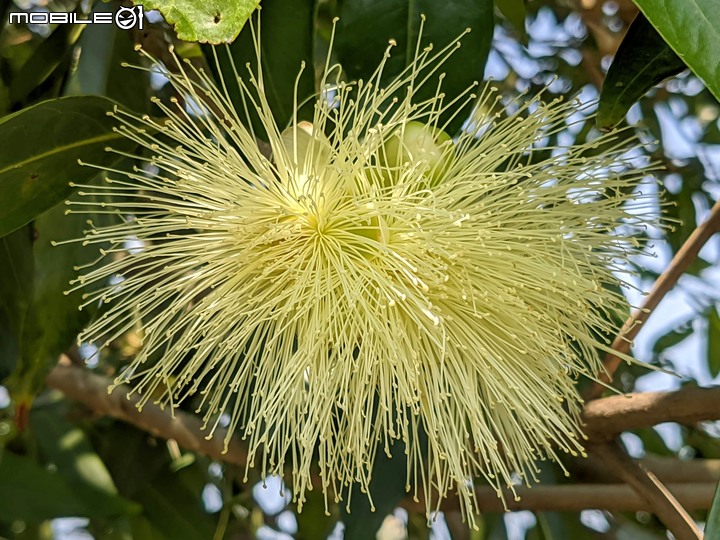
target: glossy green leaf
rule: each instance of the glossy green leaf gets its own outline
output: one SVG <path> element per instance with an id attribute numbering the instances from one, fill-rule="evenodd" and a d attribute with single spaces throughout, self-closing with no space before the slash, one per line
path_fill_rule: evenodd
<path id="1" fill-rule="evenodd" d="M 716 305 L 710 311 L 708 315 L 708 336 L 707 359 L 708 368 L 712 377 L 716 377 L 720 372 L 720 314 Z"/>
<path id="2" fill-rule="evenodd" d="M 0 213 L 0 236 L 15 230 L 64 200 L 71 192 L 70 182 L 85 182 L 97 174 L 97 169 L 79 165 L 78 160 L 99 165 L 108 166 L 118 161 L 118 155 L 106 151 L 106 147 L 111 146 L 119 150 L 130 151 L 136 145 L 113 130 L 114 120 L 106 114 L 116 105 L 113 101 L 102 97 L 84 96 L 61 98 L 40 103 L 0 119 L 0 197 L 3 203 Z"/>
<path id="3" fill-rule="evenodd" d="M 245 110 L 239 87 L 235 82 L 235 69 L 252 91 L 247 64 L 257 77 L 257 60 L 254 43 L 253 32 L 257 32 L 257 17 L 260 16 L 262 56 L 261 63 L 264 93 L 280 131 L 292 121 L 295 100 L 295 86 L 302 64 L 306 65 L 297 84 L 297 103 L 301 104 L 314 93 L 313 52 L 313 0 L 286 0 L 282 2 L 270 2 L 264 5 L 229 48 L 204 46 L 203 50 L 208 63 L 217 77 L 216 54 L 223 77 L 227 83 L 232 103 L 242 119 Z M 265 129 L 256 112 L 252 109 L 248 121 L 259 138 L 267 140 Z M 312 104 L 307 104 L 298 115 L 299 120 L 312 119 Z"/>
<path id="4" fill-rule="evenodd" d="M 720 540 L 720 485 L 719 483 L 709 511 L 705 526 L 704 535 L 705 540 Z"/>
<path id="5" fill-rule="evenodd" d="M 122 66 L 123 62 L 133 65 L 142 64 L 140 55 L 134 50 L 133 33 L 120 29 L 115 24 L 92 24 L 86 28 L 78 42 L 80 53 L 75 70 L 71 74 L 64 90 L 64 95 L 99 95 L 107 97 L 137 112 L 147 112 L 149 108 L 149 77 L 146 71 Z M 114 13 L 117 9 L 114 3 L 95 2 L 93 13 Z"/>
<path id="6" fill-rule="evenodd" d="M 650 89 L 665 79 L 686 69 L 685 64 L 663 39 L 643 15 L 639 13 L 628 29 L 603 82 L 596 119 L 598 126 L 605 129 L 609 129 L 621 122 L 632 105 Z"/>
<path id="7" fill-rule="evenodd" d="M 0 520 L 21 520 L 33 523 L 62 516 L 87 516 L 102 515 L 102 509 L 98 509 L 80 498 L 73 486 L 60 475 L 43 468 L 28 458 L 19 456 L 5 449 L 0 456 Z"/>
<path id="8" fill-rule="evenodd" d="M 720 69 L 718 69 L 718 60 L 720 56 L 720 9 L 716 0 L 634 0 L 637 5 L 663 38 L 685 63 L 706 85 L 715 98 L 720 100 Z"/>
<path id="9" fill-rule="evenodd" d="M 259 0 L 235 0 L 231 2 L 220 0 L 149 0 L 141 2 L 145 9 L 152 9 L 159 10 L 168 22 L 174 26 L 179 39 L 186 41 L 195 41 L 214 44 L 233 41 L 237 37 L 244 25 L 259 5 Z"/>
<path id="10" fill-rule="evenodd" d="M 432 43 L 435 50 L 439 50 L 453 41 L 469 27 L 472 31 L 462 38 L 462 45 L 424 85 L 417 95 L 418 100 L 431 98 L 435 94 L 440 74 L 443 73 L 442 90 L 445 95 L 444 103 L 448 103 L 468 89 L 474 82 L 482 80 L 494 29 L 493 0 L 459 0 L 448 3 L 431 0 L 420 0 L 409 2 L 402 0 L 345 0 L 341 5 L 336 50 L 344 69 L 352 79 L 367 79 L 376 71 L 391 38 L 397 42 L 383 72 L 383 83 L 389 82 L 413 61 L 421 23 L 421 14 L 426 16 L 422 37 L 422 46 Z M 451 133 L 460 128 L 470 110 L 469 103 L 446 129 Z M 456 110 L 454 106 L 444 117 L 446 121 Z"/>
<path id="11" fill-rule="evenodd" d="M 32 238 L 33 230 L 32 226 L 26 226 L 0 238 L 0 265 L 3 277 L 0 281 L 0 382 L 15 368 L 20 355 L 20 339 L 22 334 L 26 316 L 32 302 L 34 288 L 33 284 L 34 262 L 32 247 Z"/>

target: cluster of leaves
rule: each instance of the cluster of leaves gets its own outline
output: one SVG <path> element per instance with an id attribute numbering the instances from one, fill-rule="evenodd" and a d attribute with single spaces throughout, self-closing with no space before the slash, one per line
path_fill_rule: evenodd
<path id="1" fill-rule="evenodd" d="M 59 25 L 53 28 L 7 24 L 8 13 L 19 9 L 7 0 L 0 0 L 0 365 L 0 382 L 11 394 L 0 415 L 0 538 L 50 538 L 49 519 L 72 516 L 88 518 L 87 529 L 98 539 L 245 538 L 263 527 L 278 529 L 280 520 L 264 512 L 242 481 L 242 472 L 210 462 L 113 420 L 98 419 L 43 388 L 43 380 L 61 352 L 110 376 L 123 367 L 134 348 L 132 334 L 112 346 L 104 357 L 87 360 L 73 344 L 88 315 L 77 310 L 78 296 L 62 294 L 78 266 L 94 255 L 77 243 L 53 246 L 51 241 L 81 237 L 86 218 L 65 215 L 63 201 L 72 194 L 71 182 L 92 182 L 96 170 L 79 164 L 78 160 L 108 167 L 130 167 L 134 164 L 104 150 L 109 146 L 132 153 L 132 144 L 117 135 L 106 112 L 118 104 L 140 113 L 155 113 L 147 103 L 151 92 L 167 100 L 169 90 L 142 71 L 121 68 L 122 62 L 142 63 L 132 47 L 136 41 L 162 62 L 172 41 L 180 55 L 216 71 L 231 73 L 230 57 L 236 66 L 255 65 L 253 24 L 245 24 L 250 16 L 260 19 L 263 75 L 267 95 L 279 125 L 290 121 L 299 66 L 316 66 L 326 56 L 334 17 L 339 16 L 334 53 L 349 79 L 369 77 L 391 37 L 399 43 L 385 73 L 388 78 L 405 68 L 419 32 L 421 13 L 425 14 L 424 41 L 443 45 L 471 26 L 461 51 L 445 64 L 444 92 L 451 97 L 482 77 L 488 58 L 506 72 L 494 83 L 509 94 L 550 85 L 550 91 L 569 93 L 599 86 L 607 40 L 621 46 L 602 84 L 597 120 L 601 129 L 624 122 L 629 109 L 640 121 L 641 138 L 661 141 L 652 147 L 652 157 L 666 166 L 665 184 L 675 205 L 669 208 L 670 216 L 683 223 L 656 240 L 674 255 L 713 198 L 712 147 L 720 143 L 718 123 L 720 76 L 715 67 L 720 54 L 720 14 L 711 0 L 665 1 L 672 9 L 660 9 L 650 0 L 637 0 L 640 12 L 620 44 L 625 23 L 613 8 L 585 12 L 582 17 L 559 1 L 462 0 L 446 3 L 427 0 L 268 1 L 258 13 L 256 0 L 230 2 L 187 0 L 144 2 L 146 9 L 159 9 L 167 22 L 147 23 L 144 30 L 122 31 L 111 25 Z M 405 495 L 403 460 L 380 459 L 376 463 L 373 514 L 364 495 L 354 494 L 351 514 L 339 507 L 326 517 L 322 497 L 315 493 L 296 520 L 297 538 L 322 538 L 342 519 L 346 538 L 368 538 Z M 720 319 L 712 295 L 696 293 L 697 314 L 655 340 L 652 362 L 672 362 L 672 349 L 704 324 L 708 327 L 707 368 L 714 377 L 720 370 Z M 575 514 L 537 513 L 526 538 L 582 538 L 594 533 Z M 612 516 L 606 537 L 665 537 L 656 520 L 630 514 Z M 705 428 L 688 425 L 682 429 L 680 450 L 706 457 L 720 457 L 720 445 Z M 664 123 L 668 114 L 677 125 L 688 127 L 692 153 L 673 155 L 676 142 Z M 652 428 L 637 433 L 647 453 L 678 455 Z M 504 538 L 508 534 L 501 516 L 486 515 L 474 538 Z M 305 69 L 297 85 L 300 101 L 318 92 L 313 69 Z M 410 536 L 428 538 L 424 516 L 408 516 Z M 51 10 L 83 12 L 88 3 L 58 0 L 47 4 Z M 546 484 L 567 482 L 561 470 L 547 466 L 541 475 Z M 628 367 L 620 379 L 623 390 L 631 390 L 642 372 Z M 593 136 L 596 126 L 588 119 L 572 137 L 579 141 Z M 689 276 L 701 284 L 712 261 L 697 263 Z M 113 12 L 118 5 L 94 2 L 90 9 Z M 219 508 L 211 505 L 208 491 L 221 494 Z M 681 76 L 655 89 L 658 82 L 682 72 Z M 651 269 L 643 275 L 649 281 L 658 275 Z M 559 133 L 548 145 L 562 144 Z"/>

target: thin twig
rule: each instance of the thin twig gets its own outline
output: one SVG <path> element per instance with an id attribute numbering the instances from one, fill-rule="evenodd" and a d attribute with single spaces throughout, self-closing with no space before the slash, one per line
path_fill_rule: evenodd
<path id="1" fill-rule="evenodd" d="M 654 284 L 652 289 L 642 304 L 625 323 L 612 344 L 612 349 L 621 354 L 627 354 L 642 325 L 649 317 L 668 291 L 672 289 L 680 277 L 695 259 L 703 246 L 720 228 L 720 199 L 712 208 L 709 218 L 695 229 Z M 604 372 L 599 375 L 602 383 L 609 384 L 622 359 L 616 354 L 608 353 L 603 360 Z M 605 389 L 603 385 L 596 383 L 589 386 L 584 398 L 588 401 L 600 397 Z"/>
<path id="2" fill-rule="evenodd" d="M 677 540 L 702 540 L 702 533 L 688 512 L 667 487 L 661 483 L 655 475 L 631 459 L 617 441 L 612 441 L 591 447 L 593 452 L 604 460 L 608 467 L 621 477 L 649 506 L 652 512 L 658 517 Z"/>

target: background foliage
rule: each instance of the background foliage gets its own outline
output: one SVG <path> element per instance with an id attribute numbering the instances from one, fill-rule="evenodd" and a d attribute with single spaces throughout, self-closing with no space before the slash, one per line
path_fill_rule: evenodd
<path id="1" fill-rule="evenodd" d="M 244 24 L 258 4 L 253 1 L 158 0 L 144 3 L 151 13 L 144 30 L 122 31 L 111 25 L 8 25 L 9 12 L 49 10 L 86 14 L 91 10 L 114 12 L 120 4 L 69 0 L 23 1 L 0 0 L 0 385 L 0 538 L 194 539 L 225 538 L 341 538 L 371 538 L 382 524 L 381 538 L 507 538 L 666 538 L 665 528 L 648 513 L 521 513 L 512 517 L 484 514 L 480 531 L 468 532 L 453 513 L 441 514 L 431 532 L 423 515 L 395 509 L 404 497 L 404 473 L 397 461 L 377 459 L 373 493 L 378 512 L 372 513 L 363 496 L 355 497 L 351 514 L 334 505 L 326 516 L 321 495 L 313 492 L 302 514 L 298 515 L 274 478 L 266 491 L 252 470 L 249 483 L 242 482 L 244 471 L 191 452 L 118 421 L 100 417 L 44 387 L 44 379 L 61 353 L 78 365 L 112 377 L 136 352 L 139 338 L 131 333 L 116 342 L 99 358 L 73 342 L 87 315 L 76 310 L 80 299 L 62 292 L 88 255 L 79 244 L 53 246 L 53 241 L 82 236 L 85 219 L 65 215 L 62 201 L 72 193 L 71 182 L 90 182 L 96 170 L 79 165 L 78 160 L 123 168 L 134 164 L 104 151 L 106 146 L 129 151 L 134 149 L 114 132 L 106 112 L 118 104 L 140 113 L 158 114 L 149 105 L 148 96 L 173 97 L 161 74 L 123 68 L 121 63 L 144 64 L 132 46 L 137 43 L 162 62 L 172 42 L 180 55 L 215 71 L 212 43 L 233 42 L 229 47 L 216 47 L 220 70 L 230 72 L 229 55 L 239 67 L 254 59 L 250 24 Z M 660 180 L 672 202 L 666 212 L 676 225 L 666 231 L 648 231 L 646 239 L 658 254 L 657 261 L 644 262 L 636 285 L 646 290 L 717 199 L 720 161 L 720 69 L 720 12 L 715 1 L 593 0 L 455 0 L 262 0 L 261 19 L 264 75 L 274 115 L 282 125 L 290 120 L 294 85 L 301 61 L 310 67 L 325 61 L 334 17 L 340 16 L 334 53 L 349 79 L 369 76 L 391 36 L 399 42 L 386 76 L 399 72 L 410 59 L 402 52 L 417 39 L 421 12 L 427 16 L 423 40 L 443 45 L 471 26 L 460 53 L 445 64 L 444 90 L 451 97 L 485 76 L 507 96 L 549 88 L 549 94 L 576 95 L 587 104 L 598 98 L 597 121 L 586 113 L 574 127 L 550 137 L 548 147 L 585 141 L 613 125 L 634 125 L 623 133 L 644 143 L 636 149 L 664 166 Z M 635 349 L 638 358 L 674 370 L 681 378 L 651 374 L 637 367 L 624 367 L 615 380 L 622 391 L 707 383 L 720 373 L 720 315 L 717 308 L 718 246 L 707 246 Z M 633 453 L 666 456 L 720 458 L 715 424 L 647 428 L 623 437 Z M 298 85 L 302 99 L 317 92 L 314 69 L 306 69 Z M 545 484 L 568 482 L 560 469 L 546 464 L 541 475 Z M 704 522 L 704 511 L 693 516 Z"/>

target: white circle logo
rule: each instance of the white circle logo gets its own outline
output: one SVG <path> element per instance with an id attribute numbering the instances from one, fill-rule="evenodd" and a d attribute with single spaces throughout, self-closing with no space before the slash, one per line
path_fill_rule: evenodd
<path id="1" fill-rule="evenodd" d="M 129 29 L 136 25 L 138 19 L 138 15 L 135 7 L 131 8 L 124 7 L 120 7 L 115 16 L 115 22 L 118 27 L 122 29 Z"/>

